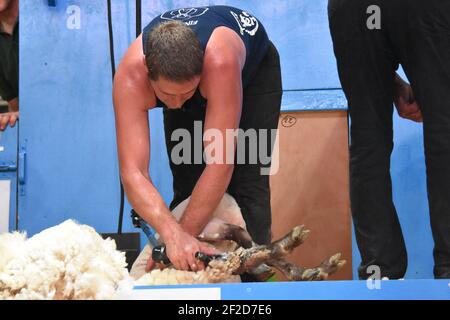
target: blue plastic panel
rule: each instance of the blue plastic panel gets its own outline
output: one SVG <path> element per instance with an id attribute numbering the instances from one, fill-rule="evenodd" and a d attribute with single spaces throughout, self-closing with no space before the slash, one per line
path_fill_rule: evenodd
<path id="1" fill-rule="evenodd" d="M 100 232 L 112 232 L 116 229 L 119 206 L 119 187 L 114 121 L 111 94 L 112 90 L 107 28 L 106 1 L 58 1 L 56 7 L 49 7 L 46 1 L 29 1 L 21 1 L 20 83 L 21 119 L 20 146 L 26 149 L 26 162 L 21 164 L 25 170 L 25 182 L 20 188 L 19 210 L 20 218 L 19 227 L 32 234 L 70 218 L 93 226 Z M 69 29 L 66 24 L 70 15 L 66 11 L 70 5 L 76 5 L 80 7 L 81 29 Z"/>
<path id="2" fill-rule="evenodd" d="M 381 281 L 379 289 L 375 288 L 376 283 L 371 282 L 369 285 L 366 281 L 344 281 L 302 282 L 266 283 L 253 283 L 231 284 L 191 286 L 177 286 L 177 288 L 221 288 L 221 300 L 450 300 L 450 282 L 447 280 L 406 280 L 404 281 Z M 162 289 L 170 289 L 174 286 L 156 286 L 154 287 L 136 287 L 135 290 Z"/>
<path id="3" fill-rule="evenodd" d="M 342 90 L 308 90 L 304 91 L 285 91 L 283 94 L 282 107 L 282 111 L 315 111 L 319 110 L 323 111 L 325 110 L 329 111 L 336 110 L 347 110 L 347 101 Z"/>

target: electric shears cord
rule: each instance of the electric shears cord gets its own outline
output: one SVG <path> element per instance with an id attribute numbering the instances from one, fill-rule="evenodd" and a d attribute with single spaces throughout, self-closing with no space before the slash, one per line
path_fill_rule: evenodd
<path id="1" fill-rule="evenodd" d="M 114 48 L 114 36 L 113 32 L 112 19 L 111 0 L 107 0 L 108 22 L 109 44 L 111 66 L 112 78 L 113 82 L 116 71 L 115 59 Z M 118 230 L 118 234 L 122 234 L 122 227 L 123 221 L 124 207 L 125 197 L 124 188 L 119 175 L 120 187 L 120 206 L 119 211 Z M 136 37 L 140 36 L 141 30 L 142 22 L 141 15 L 141 10 L 142 4 L 141 0 L 136 0 Z"/>

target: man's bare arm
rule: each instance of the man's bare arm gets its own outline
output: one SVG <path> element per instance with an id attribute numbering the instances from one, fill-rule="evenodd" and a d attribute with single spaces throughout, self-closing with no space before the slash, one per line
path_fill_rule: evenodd
<path id="1" fill-rule="evenodd" d="M 150 154 L 150 143 L 147 105 L 152 103 L 149 92 L 147 75 L 141 61 L 137 60 L 143 55 L 136 54 L 142 49 L 139 37 L 134 44 L 130 47 L 119 67 L 115 77 L 113 93 L 118 151 L 121 177 L 128 199 L 136 211 L 159 232 L 163 239 L 174 228 L 179 226 L 173 217 L 156 189 L 152 183 L 148 173 Z"/>
<path id="2" fill-rule="evenodd" d="M 196 252 L 203 252 L 207 254 L 213 254 L 214 252 L 184 231 L 173 216 L 160 195 L 152 183 L 148 173 L 150 154 L 150 143 L 147 105 L 156 104 L 156 100 L 149 83 L 147 71 L 143 63 L 142 46 L 141 37 L 131 46 L 118 69 L 114 83 L 114 105 L 116 120 L 117 139 L 121 177 L 128 199 L 136 211 L 148 222 L 152 225 L 161 236 L 167 248 L 167 255 L 176 269 L 196 271 L 205 266 L 198 265 L 195 256 Z M 152 262 L 150 258 L 148 268 L 152 267 Z"/>
<path id="3" fill-rule="evenodd" d="M 227 164 L 227 149 L 233 153 L 228 158 L 234 159 L 236 141 L 232 141 L 232 145 L 227 147 L 226 134 L 227 129 L 235 130 L 239 127 L 242 105 L 242 69 L 245 63 L 245 48 L 239 37 L 231 30 L 218 30 L 217 42 L 211 44 L 216 53 L 220 51 L 220 55 L 208 55 L 208 47 L 205 56 L 205 71 L 202 76 L 203 88 L 207 94 L 208 103 L 204 128 L 205 132 L 210 129 L 215 129 L 220 131 L 223 138 L 222 164 L 208 164 L 203 172 L 194 189 L 188 206 L 180 222 L 184 230 L 195 236 L 199 234 L 211 218 L 212 213 L 222 198 L 230 182 L 234 167 L 234 164 Z M 205 142 L 205 147 L 212 142 Z"/>

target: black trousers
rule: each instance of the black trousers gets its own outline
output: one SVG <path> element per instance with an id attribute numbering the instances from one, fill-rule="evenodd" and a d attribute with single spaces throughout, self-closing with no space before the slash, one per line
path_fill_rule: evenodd
<path id="1" fill-rule="evenodd" d="M 348 100 L 351 119 L 350 173 L 351 205 L 357 241 L 362 258 L 359 273 L 361 279 L 368 278 L 367 267 L 371 265 L 380 265 L 382 276 L 399 279 L 404 276 L 407 266 L 407 254 L 396 210 L 393 203 L 390 170 L 390 158 L 393 147 L 393 134 L 392 125 L 394 81 L 395 72 L 400 63 L 403 67 L 422 111 L 424 122 L 424 139 L 427 173 L 427 182 L 431 224 L 434 241 L 435 278 L 450 278 L 450 0 L 329 0 L 329 20 L 341 83 Z M 366 14 L 370 5 L 377 5 L 381 10 L 381 29 L 368 30 L 367 21 L 371 14 Z"/>
<path id="2" fill-rule="evenodd" d="M 240 207 L 249 232 L 255 242 L 259 244 L 266 244 L 271 242 L 271 215 L 269 175 L 261 175 L 261 169 L 270 167 L 270 163 L 266 164 L 258 157 L 257 163 L 252 164 L 247 161 L 243 164 L 236 164 L 227 192 L 234 197 Z M 240 128 L 244 130 L 252 129 L 277 129 L 281 105 L 282 91 L 280 62 L 278 53 L 274 45 L 270 44 L 268 51 L 259 68 L 248 85 L 244 88 L 242 112 L 240 123 Z M 180 142 L 171 140 L 173 131 L 182 128 L 188 130 L 194 138 L 194 121 L 200 121 L 204 124 L 206 109 L 205 101 L 197 94 L 190 100 L 186 102 L 182 109 L 174 110 L 164 109 L 164 124 L 167 150 L 169 157 L 173 180 L 174 198 L 170 206 L 171 209 L 190 196 L 197 182 L 205 167 L 205 163 L 195 164 L 194 143 L 192 143 L 191 154 L 192 158 L 190 163 L 175 164 L 171 158 L 172 149 Z M 268 154 L 271 158 L 273 144 L 270 130 L 266 140 Z M 251 145 L 246 139 L 245 148 L 247 156 Z M 260 142 L 260 136 L 258 136 L 258 145 L 265 142 Z M 202 141 L 196 142 L 203 146 Z"/>

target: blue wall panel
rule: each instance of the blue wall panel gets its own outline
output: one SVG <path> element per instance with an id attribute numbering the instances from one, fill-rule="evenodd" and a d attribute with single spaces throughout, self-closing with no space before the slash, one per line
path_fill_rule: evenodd
<path id="1" fill-rule="evenodd" d="M 282 104 L 282 111 L 307 111 L 326 110 L 330 111 L 335 110 L 348 110 L 347 101 L 343 92 L 340 88 L 336 90 L 304 90 L 286 91 L 283 93 Z"/>
<path id="2" fill-rule="evenodd" d="M 20 78 L 21 123 L 20 146 L 26 149 L 26 162 L 22 164 L 26 172 L 25 183 L 21 188 L 19 205 L 20 227 L 32 234 L 71 217 L 93 226 L 102 232 L 115 230 L 116 220 L 119 204 L 119 187 L 114 122 L 111 94 L 111 75 L 109 59 L 106 6 L 106 1 L 66 1 L 58 0 L 56 8 L 47 7 L 47 1 L 29 1 L 21 1 L 20 44 L 21 71 Z M 81 29 L 68 29 L 66 25 L 69 15 L 65 11 L 70 4 L 81 7 Z"/>
<path id="3" fill-rule="evenodd" d="M 109 56 L 106 1 L 96 0 L 58 0 L 56 8 L 48 7 L 46 0 L 22 0 L 20 17 L 21 101 L 20 148 L 26 148 L 26 161 L 20 164 L 26 171 L 25 184 L 21 186 L 19 203 L 20 227 L 32 234 L 69 218 L 73 218 L 93 226 L 100 232 L 115 231 L 119 202 L 119 186 L 113 110 L 111 98 L 111 74 Z M 227 1 L 143 0 L 142 21 L 143 27 L 156 15 L 168 9 L 180 7 L 215 4 L 227 4 L 244 8 L 259 17 L 265 25 L 271 38 L 281 52 L 284 88 L 290 90 L 340 88 L 328 28 L 325 0 L 286 0 L 282 1 L 232 0 Z M 425 186 L 421 126 L 396 120 L 396 147 L 392 162 L 394 194 L 409 251 L 410 267 L 408 277 L 431 277 L 431 242 Z M 152 146 L 150 171 L 153 181 L 167 203 L 172 197 L 172 184 L 163 135 L 161 110 L 150 111 L 151 142 Z M 112 0 L 112 5 L 116 61 L 118 63 L 135 35 L 135 1 Z M 346 103 L 341 91 L 312 91 L 290 92 L 285 95 L 284 106 L 285 110 L 344 109 Z M 80 7 L 81 28 L 70 30 L 66 25 L 71 14 L 65 11 L 71 4 Z M 124 230 L 133 230 L 127 215 Z"/>

